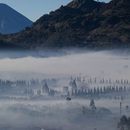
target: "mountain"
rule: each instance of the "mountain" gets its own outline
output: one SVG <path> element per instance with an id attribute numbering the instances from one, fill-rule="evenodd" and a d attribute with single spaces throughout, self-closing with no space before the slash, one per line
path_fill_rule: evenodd
<path id="1" fill-rule="evenodd" d="M 23 30 L 24 29 L 26 28 L 24 27 L 30 26 L 32 25 L 32 21 L 31 21 L 24 16 L 13 9 L 7 5 L 5 4 L 0 3 L 0 33 L 5 34 L 15 33 Z"/>
<path id="2" fill-rule="evenodd" d="M 28 28 L 27 28 L 23 31 L 16 34 L 4 36 L 0 36 L 1 43 L 3 43 L 14 44 L 22 47 L 33 48 L 43 48 L 48 47 L 46 48 L 63 47 L 80 47 L 103 48 L 107 48 L 120 47 L 124 46 L 125 47 L 129 47 L 130 45 L 130 1 L 128 0 L 112 0 L 111 2 L 107 3 L 98 2 L 93 0 L 74 0 L 65 6 L 62 6 L 58 9 L 49 13 L 49 14 L 44 15 L 34 23 L 32 27 Z"/>

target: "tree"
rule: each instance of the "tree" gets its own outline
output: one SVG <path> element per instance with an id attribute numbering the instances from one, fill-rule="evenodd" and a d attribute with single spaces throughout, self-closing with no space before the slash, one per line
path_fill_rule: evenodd
<path id="1" fill-rule="evenodd" d="M 128 118 L 124 115 L 125 116 L 122 116 L 118 125 L 118 126 L 120 129 L 121 130 L 127 130 L 125 129 L 129 128 L 128 122 Z"/>
<path id="2" fill-rule="evenodd" d="M 126 125 L 128 120 L 127 121 L 127 117 L 125 115 L 121 117 L 120 122 L 122 125 Z"/>
<path id="3" fill-rule="evenodd" d="M 90 102 L 90 107 L 92 110 L 96 110 L 96 108 L 94 100 L 92 99 Z"/>

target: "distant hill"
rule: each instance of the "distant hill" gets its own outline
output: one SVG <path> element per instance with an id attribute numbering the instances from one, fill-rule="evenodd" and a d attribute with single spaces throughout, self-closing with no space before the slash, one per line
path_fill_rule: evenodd
<path id="1" fill-rule="evenodd" d="M 27 27 L 32 25 L 32 21 L 31 21 L 24 16 L 13 9 L 7 5 L 5 4 L 0 3 L 0 33 L 5 34 L 15 33 L 21 31 Z"/>
<path id="2" fill-rule="evenodd" d="M 111 2 L 107 3 L 98 2 L 93 0 L 74 0 L 65 6 L 61 6 L 60 8 L 45 15 L 44 15 L 34 23 L 32 27 L 28 28 L 25 30 L 14 35 L 0 36 L 1 42 L 6 42 L 12 44 L 18 45 L 22 47 L 35 48 L 40 47 L 38 48 L 43 48 L 48 47 L 46 48 L 63 47 L 80 47 L 103 48 L 107 48 L 120 47 L 124 46 L 129 47 L 130 43 L 130 0 L 112 0 Z"/>

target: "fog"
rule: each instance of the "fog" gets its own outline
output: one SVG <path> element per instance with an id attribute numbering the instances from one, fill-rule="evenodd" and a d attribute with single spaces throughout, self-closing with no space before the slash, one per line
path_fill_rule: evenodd
<path id="1" fill-rule="evenodd" d="M 97 109 L 94 113 L 90 110 L 89 105 L 89 100 L 73 100 L 72 102 L 68 102 L 64 100 L 53 100 L 51 101 L 36 101 L 38 102 L 32 101 L 22 101 L 20 102 L 16 101 L 12 102 L 6 101 L 2 102 L 1 100 L 2 105 L 0 107 L 0 128 L 6 130 L 14 130 L 12 129 L 20 130 L 24 129 L 33 130 L 39 130 L 43 129 L 48 130 L 73 130 L 71 129 L 80 130 L 94 130 L 95 128 L 101 130 L 105 130 L 103 129 L 110 130 L 115 130 L 117 127 L 118 120 L 120 116 L 119 111 L 119 102 L 117 101 L 111 100 L 105 100 L 95 101 Z M 84 106 L 86 109 L 84 113 L 82 109 Z M 101 107 L 103 103 L 106 108 Z M 126 104 L 129 102 L 125 103 Z"/>
<path id="2" fill-rule="evenodd" d="M 129 67 L 130 63 L 130 54 L 126 52 L 129 52 L 127 51 L 119 51 L 121 52 L 115 51 L 98 51 L 94 52 L 90 51 L 64 51 L 60 52 L 56 51 L 57 52 L 53 52 L 45 51 L 47 52 L 42 51 L 37 52 L 36 50 L 33 54 L 32 50 L 31 53 L 26 51 L 24 56 L 24 52 L 20 52 L 21 53 L 15 52 L 10 52 L 12 53 L 6 52 L 0 52 L 2 53 L 0 61 L 0 71 L 2 76 L 0 77 L 4 77 L 6 75 L 11 77 L 17 73 L 17 74 L 24 75 L 24 73 L 29 76 L 29 75 L 38 76 L 39 73 L 40 77 L 42 75 L 50 76 L 73 75 L 77 75 L 81 74 L 83 75 L 90 76 L 114 78 L 124 78 L 128 79 L 130 76 L 130 71 Z M 6 54 L 8 53 L 9 55 Z"/>
<path id="3" fill-rule="evenodd" d="M 99 51 L 95 51 L 81 50 L 73 49 L 75 50 L 49 51 L 0 51 L 0 80 L 0 99 L 0 130 L 116 130 L 121 115 L 125 114 L 130 117 L 130 108 L 125 106 L 128 106 L 130 102 L 130 98 L 122 98 L 126 93 L 125 87 L 129 90 L 130 84 L 130 55 L 129 50 L 122 51 L 122 50 Z M 107 81 L 107 85 L 113 85 L 115 87 L 117 85 L 122 85 L 121 91 L 112 92 L 109 98 L 105 94 L 99 98 L 99 94 L 95 100 L 96 109 L 94 111 L 90 106 L 90 102 L 91 98 L 83 97 L 72 97 L 72 101 L 67 101 L 65 97 L 59 96 L 59 92 L 54 92 L 58 95 L 55 97 L 46 98 L 46 96 L 41 98 L 40 95 L 38 100 L 34 92 L 34 98 L 29 98 L 31 97 L 26 95 L 29 93 L 28 90 L 32 90 L 30 93 L 38 88 L 38 93 L 41 88 L 42 82 L 36 84 L 32 89 L 27 80 L 33 79 L 37 79 L 34 81 L 45 79 L 45 78 L 56 79 L 55 82 L 47 83 L 53 87 L 60 89 L 61 86 L 65 86 L 69 84 L 70 77 L 78 77 L 76 76 L 86 77 L 91 79 L 95 79 L 94 77 L 101 80 L 99 82 L 103 79 L 111 79 L 110 82 L 113 83 L 108 84 L 108 80 L 105 80 L 103 86 Z M 25 80 L 24 88 L 22 90 L 20 80 Z M 4 91 L 9 88 L 9 84 L 11 87 L 11 94 Z M 6 94 L 10 97 L 3 99 L 3 98 L 4 94 Z M 120 109 L 120 102 L 122 102 L 122 112 Z M 97 82 L 94 81 L 94 88 Z M 98 87 L 101 85 L 98 83 Z M 24 90 L 27 90 L 26 94 Z M 22 96 L 17 99 L 18 96 Z M 128 90 L 127 94 L 130 93 Z M 5 87 L 3 90 L 3 85 Z M 15 93 L 17 95 L 12 95 Z M 13 91 L 16 90 L 16 93 Z M 88 81 L 86 84 L 88 85 Z"/>

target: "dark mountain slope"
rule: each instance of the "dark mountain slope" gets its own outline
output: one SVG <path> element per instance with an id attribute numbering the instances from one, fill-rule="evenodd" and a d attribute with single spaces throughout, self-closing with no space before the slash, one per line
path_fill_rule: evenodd
<path id="1" fill-rule="evenodd" d="M 104 4 L 106 3 L 97 2 L 93 0 L 74 0 L 71 2 L 66 6 L 62 6 L 57 10 L 52 12 L 51 11 L 49 15 L 45 15 L 35 22 L 31 28 L 29 28 L 22 32 L 12 35 L 10 35 L 6 36 L 6 41 L 3 37 L 3 35 L 0 39 L 4 41 L 5 42 L 7 42 L 19 45 L 26 47 L 50 47 L 48 48 L 57 47 L 70 47 L 81 46 L 97 48 L 112 47 L 116 47 L 129 45 L 130 41 L 130 1 L 128 0 L 113 0 L 109 3 Z"/>
<path id="2" fill-rule="evenodd" d="M 66 6 L 74 9 L 78 9 L 85 13 L 90 13 L 94 10 L 96 9 L 100 9 L 103 4 L 104 3 L 100 3 L 93 0 L 74 0 L 68 4 L 68 5 Z"/>
<path id="3" fill-rule="evenodd" d="M 113 0 L 105 6 L 105 7 L 102 11 L 99 16 L 103 19 L 98 21 L 100 21 L 100 26 L 97 28 L 91 31 L 89 34 L 91 38 L 90 40 L 91 42 L 91 39 L 94 39 L 98 41 L 113 42 L 113 44 L 122 43 L 122 44 L 129 43 L 130 41 L 130 1 L 128 0 Z"/>

